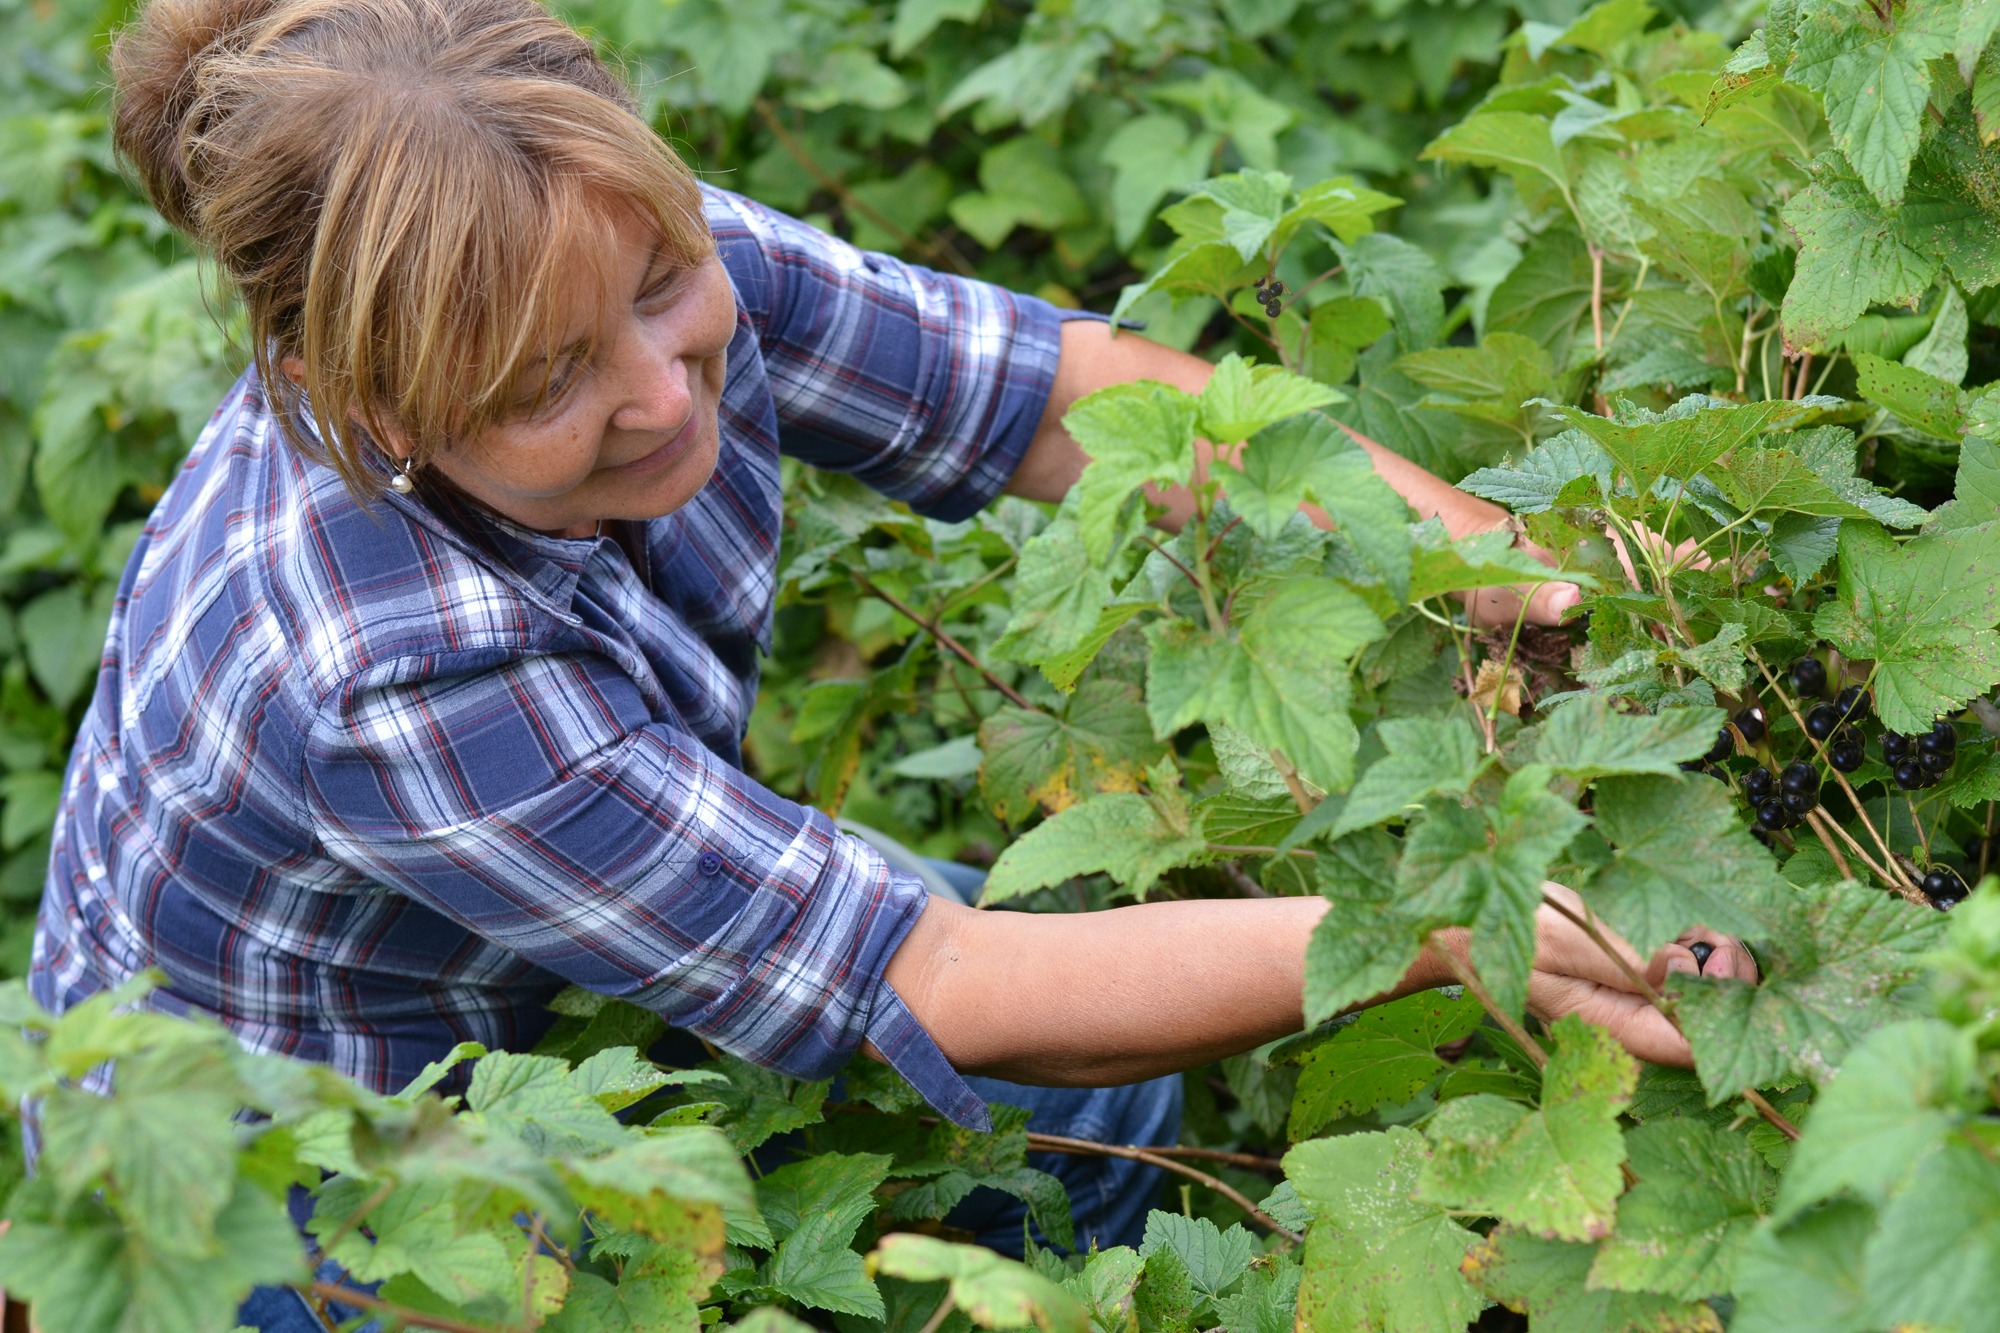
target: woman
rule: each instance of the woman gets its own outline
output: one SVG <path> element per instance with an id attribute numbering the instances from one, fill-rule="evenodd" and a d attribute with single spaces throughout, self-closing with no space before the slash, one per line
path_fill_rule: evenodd
<path id="1" fill-rule="evenodd" d="M 1138 1083 L 1256 1045 L 1300 1026 L 1303 953 L 1321 901 L 1173 902 L 1072 917 L 981 912 L 936 900 L 826 819 L 758 787 L 738 767 L 775 585 L 780 451 L 853 474 L 932 517 L 965 518 L 1001 492 L 1057 500 L 1087 461 L 1060 421 L 1083 393 L 1135 377 L 1200 387 L 1206 364 L 1029 299 L 858 251 L 735 195 L 701 186 L 648 129 L 582 39 L 527 0 L 156 0 L 115 45 L 117 141 L 166 218 L 214 254 L 243 297 L 256 354 L 152 517 L 122 582 L 96 695 L 72 756 L 36 944 L 34 994 L 58 1010 L 150 966 L 167 974 L 153 1004 L 216 1016 L 253 1047 L 326 1062 L 376 1088 L 395 1089 L 458 1040 L 519 1049 L 539 1036 L 549 996 L 569 981 L 635 1002 L 723 1048 L 796 1076 L 828 1077 L 858 1048 L 895 1066 L 946 1116 L 983 1125 L 983 1098 L 963 1073 L 1079 1090 Z M 1581 934 L 1545 912 L 1532 997 L 1539 1013 L 1582 1012 L 1646 1058 L 1686 1062 L 1683 1043 Z M 1171 1136 L 1171 1083 L 1117 1096 L 1019 1091 L 1050 1129 L 1099 1115 Z M 1378 449 L 1380 469 L 1414 504 L 1462 533 L 1502 515 Z M 1108 1242 L 1144 1213 L 1145 1182 L 1128 1178 L 1080 1220 Z M 1448 981 L 1442 959 L 1425 957 L 1396 993 Z M 1707 968 L 1748 974 L 1744 957 L 1720 940 Z M 1693 969 L 1682 947 L 1653 965 Z M 1564 588 L 1530 610 L 1559 615 Z"/>

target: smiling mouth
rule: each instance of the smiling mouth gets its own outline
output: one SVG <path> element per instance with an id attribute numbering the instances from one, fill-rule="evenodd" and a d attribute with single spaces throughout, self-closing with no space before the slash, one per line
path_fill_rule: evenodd
<path id="1" fill-rule="evenodd" d="M 609 473 L 625 477 L 641 476 L 660 469 L 675 459 L 691 445 L 697 435 L 700 422 L 700 411 L 691 411 L 688 421 L 678 432 L 655 450 L 634 460 L 605 469 Z"/>

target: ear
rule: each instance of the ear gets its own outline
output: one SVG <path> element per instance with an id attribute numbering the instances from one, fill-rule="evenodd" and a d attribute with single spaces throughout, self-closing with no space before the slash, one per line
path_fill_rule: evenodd
<path id="1" fill-rule="evenodd" d="M 380 444 L 386 453 L 399 462 L 410 457 L 412 446 L 406 435 L 394 427 L 380 424 L 364 425 L 370 437 Z M 279 368 L 282 374 L 296 386 L 304 387 L 305 364 L 302 358 L 295 356 L 287 356 L 280 361 Z"/>

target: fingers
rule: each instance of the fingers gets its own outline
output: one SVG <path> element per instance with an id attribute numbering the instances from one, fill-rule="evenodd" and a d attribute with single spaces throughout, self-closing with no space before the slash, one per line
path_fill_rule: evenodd
<path id="1" fill-rule="evenodd" d="M 1706 958 L 1699 957 L 1700 950 L 1686 949 L 1688 960 L 1696 966 L 1669 968 L 1673 971 L 1696 971 L 1710 978 L 1729 978 L 1756 984 L 1760 978 L 1757 964 L 1747 948 L 1736 938 L 1703 928 L 1697 928 L 1683 933 L 1676 942 L 1665 951 L 1671 953 L 1678 946 L 1707 945 Z"/>
<path id="2" fill-rule="evenodd" d="M 1560 626 L 1566 614 L 1580 604 L 1582 594 L 1577 584 L 1565 582 L 1540 585 L 1533 590 L 1529 598 L 1526 623 L 1547 627 Z"/>
<path id="3" fill-rule="evenodd" d="M 1685 1039 L 1661 1013 L 1636 994 L 1599 985 L 1578 977 L 1535 971 L 1529 979 L 1529 1010 L 1548 1023 L 1570 1012 L 1596 1026 L 1603 1027 L 1633 1055 L 1649 1062 L 1692 1068 L 1693 1055 Z"/>

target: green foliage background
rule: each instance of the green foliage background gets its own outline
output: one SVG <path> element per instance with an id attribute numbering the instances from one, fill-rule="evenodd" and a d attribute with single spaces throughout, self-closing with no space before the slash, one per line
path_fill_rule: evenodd
<path id="1" fill-rule="evenodd" d="M 227 1330 L 249 1285 L 310 1280 L 279 1201 L 292 1181 L 317 1184 L 314 1236 L 409 1322 L 570 1331 L 830 1327 L 849 1333 L 1389 1330 L 1999 1329 L 2000 1177 L 1992 1117 L 2000 897 L 1984 889 L 1945 923 L 1915 886 L 1929 868 L 1985 869 L 1995 828 L 2000 536 L 2000 0 L 1781 0 L 1763 7 L 1428 0 L 605 0 L 565 11 L 627 60 L 650 116 L 708 176 L 878 249 L 1132 318 L 1219 363 L 1202 395 L 1131 385 L 1081 403 L 1069 421 L 1096 461 L 1062 507 L 1004 501 L 968 524 L 926 523 L 837 477 L 791 473 L 779 636 L 748 747 L 764 781 L 935 854 L 993 867 L 988 901 L 1018 910 L 1075 911 L 1139 897 L 1322 894 L 1331 910 L 1308 955 L 1307 1034 L 1190 1074 L 1184 1168 L 1139 1248 L 1065 1257 L 1071 1217 L 1059 1183 L 1025 1163 L 1035 1128 L 1003 1108 L 990 1138 L 938 1125 L 893 1074 L 857 1065 L 839 1097 L 726 1060 L 675 1070 L 645 1060 L 658 1020 L 573 991 L 537 1052 L 479 1052 L 466 1096 L 376 1095 L 144 1008 L 143 985 L 53 1020 L 0 989 L 0 1095 L 43 1099 L 45 1169 L 8 1201 L 0 1283 L 31 1295 L 50 1330 Z M 121 180 L 106 143 L 101 47 L 123 9 L 0 4 L 0 976 L 23 971 L 62 767 L 133 533 L 243 358 L 198 263 Z M 1690 1037 L 1697 1071 L 1641 1067 L 1595 1028 L 1524 1017 L 1533 921 L 1549 876 L 1643 950 L 1697 919 L 1755 942 L 1762 986 L 1677 977 L 1654 997 Z M 1823 820 L 1753 841 L 1741 781 L 1753 766 L 1821 755 L 1781 668 L 1810 650 L 1903 732 L 1952 716 L 1957 752 L 1936 786 L 1905 796 L 1877 759 L 1828 784 Z M 1469 625 L 1454 592 L 1556 576 L 1498 536 L 1453 541 L 1374 480 L 1345 423 L 1496 502 L 1588 592 L 1589 622 L 1549 633 Z M 1018 1265 L 926 1231 L 980 1185 L 1022 1197 L 1048 1247 Z M 1401 975 L 1432 930 L 1469 925 L 1481 984 L 1336 1018 Z M 1241 448 L 1176 537 L 1145 530 L 1139 485 L 1192 479 L 1195 437 Z M 1770 734 L 1717 729 L 1755 698 Z M 1274 276 L 1288 289 L 1275 316 L 1251 292 Z"/>

